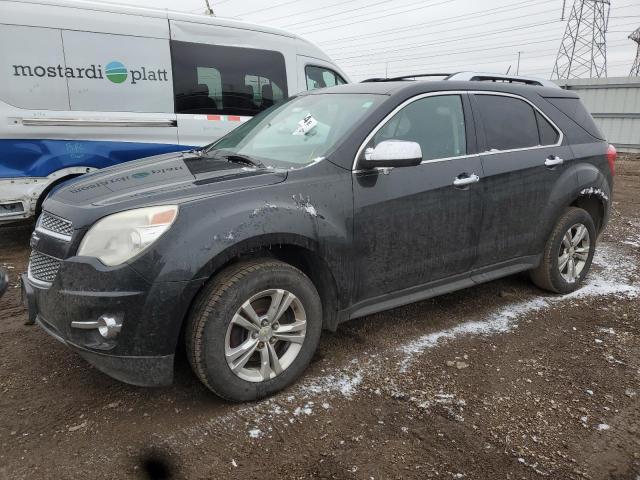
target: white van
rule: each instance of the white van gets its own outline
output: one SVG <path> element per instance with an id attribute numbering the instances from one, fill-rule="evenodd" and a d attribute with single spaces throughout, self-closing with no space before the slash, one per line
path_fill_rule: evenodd
<path id="1" fill-rule="evenodd" d="M 345 83 L 347 77 L 320 49 L 293 34 L 263 26 L 213 17 L 90 2 L 63 0 L 0 0 L 0 223 L 33 217 L 44 197 L 57 183 L 86 172 L 138 158 L 205 145 L 227 133 L 242 122 L 284 98 L 300 91 Z"/>

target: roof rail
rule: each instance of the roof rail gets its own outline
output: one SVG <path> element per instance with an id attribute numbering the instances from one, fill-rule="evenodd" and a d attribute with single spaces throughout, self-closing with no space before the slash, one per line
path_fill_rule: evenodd
<path id="1" fill-rule="evenodd" d="M 408 80 L 416 78 L 429 77 L 448 77 L 452 74 L 448 73 L 427 73 L 423 74 L 408 75 L 390 78 L 373 78 L 364 80 L 360 83 L 381 82 L 387 82 Z"/>
<path id="2" fill-rule="evenodd" d="M 364 80 L 363 83 L 368 82 L 385 82 L 411 80 L 426 77 L 444 77 L 443 80 L 460 81 L 486 81 L 510 83 L 517 83 L 534 86 L 542 86 L 547 87 L 560 88 L 557 84 L 551 81 L 534 77 L 476 72 L 458 72 L 453 74 L 437 73 L 431 73 L 407 75 L 391 78 L 375 78 Z"/>
<path id="3" fill-rule="evenodd" d="M 537 86 L 552 87 L 559 88 L 558 85 L 551 81 L 534 77 L 490 73 L 465 71 L 467 72 L 460 72 L 450 75 L 446 80 L 461 81 L 486 81 L 512 83 L 520 83 L 528 85 Z"/>

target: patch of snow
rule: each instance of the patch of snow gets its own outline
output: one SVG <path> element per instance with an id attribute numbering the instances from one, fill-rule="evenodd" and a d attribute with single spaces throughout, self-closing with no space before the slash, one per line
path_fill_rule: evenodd
<path id="1" fill-rule="evenodd" d="M 362 372 L 358 370 L 354 374 L 350 375 L 345 373 L 334 375 L 332 374 L 317 378 L 309 383 L 304 384 L 300 387 L 302 392 L 308 394 L 317 394 L 329 392 L 337 392 L 348 398 L 356 391 L 358 386 L 362 383 L 363 377 Z"/>
<path id="2" fill-rule="evenodd" d="M 454 327 L 425 335 L 399 348 L 406 357 L 402 358 L 400 372 L 406 372 L 414 356 L 443 342 L 467 335 L 488 335 L 507 332 L 517 327 L 518 319 L 527 314 L 566 301 L 588 297 L 615 294 L 633 298 L 640 294 L 640 286 L 631 282 L 630 278 L 635 272 L 635 266 L 624 261 L 623 256 L 615 249 L 609 246 L 603 245 L 597 249 L 592 263 L 601 269 L 599 271 L 592 271 L 581 288 L 569 294 L 561 296 L 537 297 L 504 307 L 483 319 L 463 323 Z"/>
<path id="3" fill-rule="evenodd" d="M 603 199 L 608 202 L 609 198 L 602 190 L 592 187 L 589 188 L 584 189 L 579 193 L 582 195 L 593 195 Z"/>
<path id="4" fill-rule="evenodd" d="M 602 431 L 609 430 L 610 428 L 610 426 L 608 424 L 602 423 L 595 426 L 596 430 Z"/>
<path id="5" fill-rule="evenodd" d="M 253 429 L 248 432 L 250 437 L 250 438 L 257 439 L 263 436 L 263 432 L 259 429 L 255 428 L 256 429 Z"/>
<path id="6" fill-rule="evenodd" d="M 293 411 L 293 415 L 295 416 L 299 416 L 303 414 L 306 415 L 310 415 L 314 412 L 312 408 L 313 402 L 309 403 L 311 404 L 306 404 L 306 405 L 302 407 L 298 407 Z"/>

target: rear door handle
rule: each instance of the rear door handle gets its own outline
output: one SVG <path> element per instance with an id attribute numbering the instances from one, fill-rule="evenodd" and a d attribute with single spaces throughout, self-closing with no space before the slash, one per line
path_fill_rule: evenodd
<path id="1" fill-rule="evenodd" d="M 454 179 L 453 185 L 456 187 L 462 187 L 467 186 L 471 184 L 479 182 L 480 178 L 478 175 L 474 174 L 468 175 L 462 174 Z"/>
<path id="2" fill-rule="evenodd" d="M 564 160 L 558 156 L 552 155 L 545 160 L 544 164 L 548 167 L 552 167 L 563 164 Z"/>

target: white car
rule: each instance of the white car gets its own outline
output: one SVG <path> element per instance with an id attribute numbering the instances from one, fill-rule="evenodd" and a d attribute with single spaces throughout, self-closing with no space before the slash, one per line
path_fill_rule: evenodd
<path id="1" fill-rule="evenodd" d="M 99 3 L 64 0 L 0 0 L 0 223 L 32 217 L 49 191 L 61 182 L 84 173 L 130 160 L 168 152 L 189 149 L 211 143 L 243 122 L 282 99 L 301 91 L 347 83 L 347 77 L 319 48 L 294 34 L 264 26 L 213 17 Z"/>

